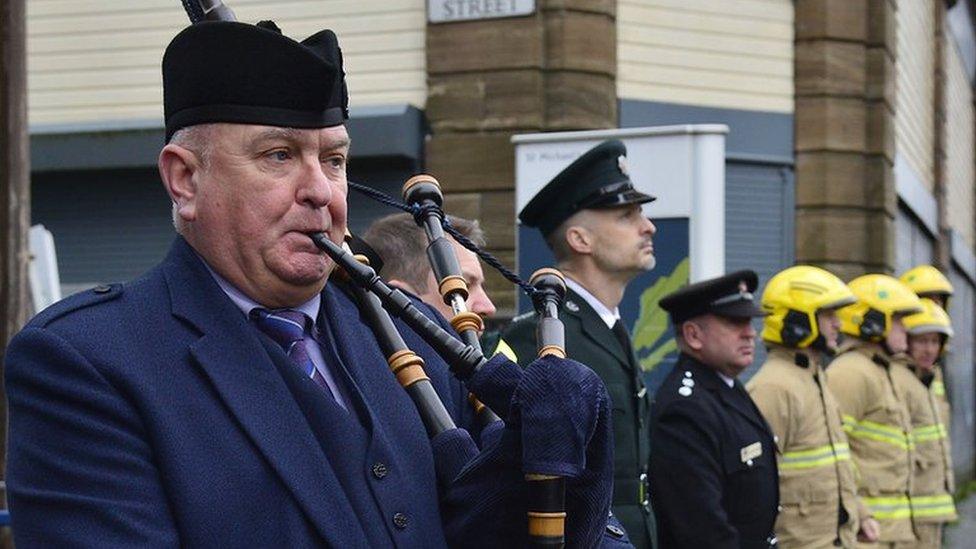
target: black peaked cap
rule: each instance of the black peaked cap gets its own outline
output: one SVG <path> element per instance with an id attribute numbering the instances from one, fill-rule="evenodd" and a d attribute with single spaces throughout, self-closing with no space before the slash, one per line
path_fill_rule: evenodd
<path id="1" fill-rule="evenodd" d="M 599 209 L 654 201 L 655 197 L 637 191 L 630 179 L 626 161 L 626 147 L 620 140 L 607 140 L 589 150 L 564 169 L 544 186 L 519 214 L 519 219 L 523 225 L 538 228 L 544 235 L 548 235 L 573 214 L 584 209 Z"/>
<path id="2" fill-rule="evenodd" d="M 272 22 L 264 22 L 256 26 L 239 22 L 205 21 L 187 27 L 174 38 L 166 49 L 162 62 L 166 135 L 167 142 L 176 130 L 192 125 L 217 122 L 239 123 L 300 128 L 322 128 L 342 124 L 348 117 L 348 96 L 344 79 L 342 56 L 335 33 L 324 29 L 300 43 L 283 35 Z"/>
<path id="3" fill-rule="evenodd" d="M 757 305 L 753 295 L 758 285 L 758 276 L 753 270 L 741 270 L 729 274 L 688 285 L 662 298 L 659 303 L 660 307 L 669 313 L 675 325 L 700 315 L 709 314 L 733 318 L 747 318 L 767 316 Z"/>

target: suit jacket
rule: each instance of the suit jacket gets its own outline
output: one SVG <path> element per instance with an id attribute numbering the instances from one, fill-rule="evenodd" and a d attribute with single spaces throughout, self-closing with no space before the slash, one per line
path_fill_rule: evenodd
<path id="1" fill-rule="evenodd" d="M 778 506 L 778 478 L 773 433 L 738 380 L 731 388 L 710 368 L 681 353 L 678 361 L 656 394 L 652 410 L 652 428 L 651 485 L 660 532 L 661 548 L 769 548 Z"/>
<path id="2" fill-rule="evenodd" d="M 328 323 L 344 366 L 354 407 L 365 435 L 362 482 L 344 486 L 326 452 L 331 433 L 314 432 L 309 424 L 327 397 L 321 392 L 299 396 L 291 372 L 297 371 L 279 347 L 254 328 L 222 291 L 186 242 L 178 238 L 164 262 L 131 284 L 100 287 L 63 301 L 38 314 L 10 344 L 5 361 L 9 409 L 8 497 L 18 546 L 190 547 L 445 546 L 432 448 L 413 404 L 394 379 L 354 304 L 330 282 L 324 291 L 319 321 Z M 407 343 L 423 357 L 435 388 L 457 417 L 466 391 L 449 380 L 446 365 L 410 330 L 403 331 Z M 375 501 L 375 517 L 356 512 L 363 502 Z"/>
<path id="3" fill-rule="evenodd" d="M 653 547 L 656 536 L 653 513 L 641 503 L 642 496 L 641 475 L 647 472 L 649 453 L 649 433 L 650 401 L 632 350 L 625 351 L 612 331 L 582 297 L 568 288 L 566 299 L 560 311 L 560 318 L 564 324 L 567 356 L 588 366 L 596 372 L 606 385 L 613 404 L 614 470 L 614 489 L 613 512 L 627 531 L 635 547 Z M 518 356 L 520 365 L 525 366 L 537 357 L 535 329 L 537 316 L 533 313 L 516 317 L 503 336 Z"/>

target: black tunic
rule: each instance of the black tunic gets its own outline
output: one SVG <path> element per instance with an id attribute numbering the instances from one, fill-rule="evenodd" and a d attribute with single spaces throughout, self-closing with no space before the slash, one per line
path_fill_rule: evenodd
<path id="1" fill-rule="evenodd" d="M 683 354 L 658 391 L 652 404 L 650 480 L 661 548 L 768 548 L 772 539 L 778 504 L 778 481 L 773 434 L 739 381 L 730 388 L 714 370 Z"/>

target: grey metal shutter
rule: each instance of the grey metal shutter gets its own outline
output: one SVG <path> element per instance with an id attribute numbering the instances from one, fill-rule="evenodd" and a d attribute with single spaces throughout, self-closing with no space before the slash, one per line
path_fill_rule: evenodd
<path id="1" fill-rule="evenodd" d="M 756 300 L 760 297 L 766 281 L 777 272 L 792 264 L 794 260 L 794 192 L 792 166 L 782 161 L 758 158 L 740 158 L 730 154 L 726 164 L 726 273 L 742 269 L 752 269 L 758 273 L 760 284 L 756 294 Z M 765 350 L 758 336 L 755 363 L 739 377 L 744 383 L 765 359 Z M 762 326 L 761 318 L 753 322 L 758 334 Z"/>
<path id="2" fill-rule="evenodd" d="M 172 226 L 169 199 L 154 169 L 142 169 L 48 172 L 34 174 L 32 189 L 32 223 L 42 223 L 54 236 L 61 280 L 66 294 L 103 282 L 126 281 L 136 277 L 156 263 L 166 252 L 175 234 Z"/>

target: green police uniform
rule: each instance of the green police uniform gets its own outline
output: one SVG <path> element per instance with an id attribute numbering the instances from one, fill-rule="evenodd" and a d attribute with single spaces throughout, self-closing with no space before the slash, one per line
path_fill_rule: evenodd
<path id="1" fill-rule="evenodd" d="M 592 368 L 605 383 L 612 400 L 615 449 L 613 511 L 627 531 L 636 548 L 654 547 L 656 538 L 655 524 L 647 489 L 647 469 L 649 461 L 649 426 L 650 398 L 642 381 L 636 359 L 631 348 L 625 350 L 614 333 L 586 301 L 571 290 L 567 290 L 566 300 L 560 312 L 560 318 L 564 324 L 567 356 Z M 536 358 L 536 314 L 527 314 L 516 318 L 503 336 L 519 357 L 519 362 L 523 367 Z"/>
<path id="2" fill-rule="evenodd" d="M 656 525 L 649 498 L 647 473 L 650 453 L 650 402 L 627 331 L 619 320 L 611 330 L 594 309 L 575 291 L 567 289 L 566 300 L 559 314 L 565 328 L 565 338 L 568 357 L 589 366 L 600 376 L 609 391 L 614 409 L 613 422 L 615 447 L 613 512 L 626 529 L 633 544 L 638 548 L 654 548 L 657 544 Z M 519 219 L 524 227 L 535 227 L 545 236 L 550 235 L 575 213 L 584 210 L 610 209 L 650 202 L 656 198 L 636 190 L 627 169 L 625 144 L 618 140 L 608 140 L 597 145 L 572 162 L 544 186 L 520 212 Z M 518 362 L 524 366 L 536 358 L 535 314 L 515 318 L 504 336 L 519 358 Z"/>

